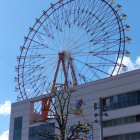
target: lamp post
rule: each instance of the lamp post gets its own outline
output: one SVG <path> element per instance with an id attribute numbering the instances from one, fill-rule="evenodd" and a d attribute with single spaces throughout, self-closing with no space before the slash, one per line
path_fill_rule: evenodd
<path id="1" fill-rule="evenodd" d="M 93 104 L 94 110 L 98 110 L 98 113 L 94 113 L 94 116 L 95 118 L 99 116 L 99 120 L 97 119 L 93 122 L 98 123 L 99 121 L 100 125 L 100 140 L 103 140 L 103 116 L 106 116 L 107 118 L 108 114 L 103 112 L 103 107 L 102 98 L 99 98 L 99 102 L 97 104 L 96 102 Z"/>

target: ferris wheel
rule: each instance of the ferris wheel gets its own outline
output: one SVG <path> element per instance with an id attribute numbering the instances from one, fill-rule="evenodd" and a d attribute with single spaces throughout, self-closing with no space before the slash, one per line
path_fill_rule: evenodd
<path id="1" fill-rule="evenodd" d="M 71 86 L 76 86 L 80 85 L 103 78 L 116 75 L 122 67 L 126 67 L 122 63 L 124 55 L 129 53 L 126 49 L 126 42 L 132 40 L 126 36 L 126 30 L 129 30 L 129 26 L 124 24 L 123 21 L 128 17 L 124 14 L 120 14 L 120 10 L 122 9 L 121 5 L 114 4 L 114 0 L 59 0 L 56 4 L 52 4 L 48 10 L 44 11 L 41 17 L 37 19 L 33 27 L 31 27 L 29 33 L 25 39 L 23 46 L 20 47 L 21 52 L 18 58 L 18 65 L 16 68 L 18 75 L 15 79 L 18 83 L 16 90 L 20 92 L 22 99 L 32 98 L 46 93 L 52 90 L 52 88 L 58 85 Z"/>

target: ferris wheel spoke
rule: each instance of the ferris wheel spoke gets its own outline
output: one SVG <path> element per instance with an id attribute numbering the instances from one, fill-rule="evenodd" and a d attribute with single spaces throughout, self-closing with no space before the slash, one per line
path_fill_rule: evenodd
<path id="1" fill-rule="evenodd" d="M 42 87 L 41 87 L 39 92 L 37 93 L 38 95 L 42 94 L 44 95 L 45 94 L 44 90 L 45 92 L 45 86 L 47 83 L 45 80 L 42 84 Z M 41 94 L 39 94 L 39 93 L 40 93 Z"/>
<path id="2" fill-rule="evenodd" d="M 26 59 L 24 58 L 30 59 L 30 61 L 34 60 L 34 59 L 38 60 L 36 59 L 44 59 L 49 57 L 50 56 L 54 56 L 54 57 L 58 55 L 54 54 L 42 54 L 44 55 L 40 54 L 34 54 L 27 56 L 28 57 L 22 56 L 19 58 L 21 59 Z"/>
<path id="3" fill-rule="evenodd" d="M 30 83 L 34 83 L 34 85 L 31 84 L 33 89 L 35 85 L 36 86 L 38 81 L 40 81 L 41 80 L 41 82 L 40 83 L 44 83 L 42 82 L 43 80 L 46 80 L 47 83 L 46 77 L 48 79 L 47 76 L 44 76 L 42 75 L 43 74 L 43 72 L 45 72 L 46 69 L 44 71 L 43 70 L 41 75 L 40 74 L 39 75 L 33 78 L 33 81 L 31 81 L 31 79 L 30 79 Z M 37 88 L 39 88 L 40 86 L 39 84 Z M 52 68 L 53 71 L 54 67 Z M 29 88 L 29 87 L 26 87 L 26 88 Z M 49 74 L 52 73 L 50 72 Z M 41 76 L 42 75 L 42 77 Z"/>
<path id="4" fill-rule="evenodd" d="M 79 69 L 75 66 L 77 73 L 78 78 L 79 76 L 78 82 L 81 81 L 81 83 L 87 83 L 88 81 L 92 81 L 92 79 L 91 79 L 88 77 L 87 77 L 81 73 L 81 69 L 79 72 Z"/>
<path id="5" fill-rule="evenodd" d="M 42 36 L 46 37 L 47 35 L 44 35 L 44 34 L 37 31 L 36 30 L 36 35 L 39 40 L 42 44 L 45 44 L 45 42 Z M 49 37 L 51 36 L 49 35 L 47 36 L 50 38 L 51 38 L 50 40 L 54 41 L 54 38 Z"/>
<path id="6" fill-rule="evenodd" d="M 88 52 L 90 54 L 90 53 L 92 54 L 91 52 L 95 52 L 96 51 L 97 53 L 96 54 L 98 54 L 99 56 L 100 52 L 105 51 L 110 49 L 116 47 L 117 45 L 119 45 L 118 40 L 116 42 L 114 41 L 113 42 L 109 42 L 102 46 L 99 47 L 96 47 L 96 49 L 93 50 L 93 51 L 90 51 Z M 78 50 L 77 52 L 75 51 L 75 52 L 73 52 L 73 54 L 79 54 L 80 53 L 82 55 L 82 52 L 84 52 L 84 50 L 87 50 L 87 48 L 83 48 L 83 49 Z M 77 56 L 80 56 L 80 55 L 77 55 Z M 111 43 L 112 43 L 112 46 Z M 99 44 L 99 43 L 98 43 Z M 76 56 L 76 55 L 75 56 Z"/>
<path id="7" fill-rule="evenodd" d="M 44 90 L 42 91 L 46 91 L 42 94 L 47 94 L 48 91 L 48 94 L 51 89 L 51 82 L 47 83 L 49 84 L 44 83 L 44 89 L 43 87 Z M 46 81 L 45 80 L 45 82 L 46 82 Z"/>
<path id="8" fill-rule="evenodd" d="M 52 87 L 51 82 L 47 84 L 44 86 L 44 90 L 45 89 L 44 91 L 47 93 L 51 93 L 50 92 L 52 88 L 51 85 Z M 46 95 L 46 94 L 45 93 L 45 95 Z"/>
<path id="9" fill-rule="evenodd" d="M 107 75 L 111 75 L 110 74 L 106 72 L 95 67 L 87 63 L 85 63 L 79 60 L 75 59 L 76 61 L 80 63 L 89 68 L 92 68 L 103 73 Z"/>
<path id="10" fill-rule="evenodd" d="M 106 14 L 101 18 L 104 19 L 103 22 L 104 25 L 107 25 L 113 22 L 114 21 L 118 22 L 116 21 L 116 17 L 113 16 L 113 12 L 112 14 L 110 10 L 110 12 Z"/>
<path id="11" fill-rule="evenodd" d="M 41 31 L 39 31 L 33 28 L 30 28 L 30 32 L 38 33 L 39 34 L 44 36 L 48 36 L 48 34 L 44 33 Z"/>
<path id="12" fill-rule="evenodd" d="M 89 64 L 94 66 L 95 67 L 108 66 L 109 67 L 114 66 L 114 64 L 105 62 L 104 63 L 100 62 L 102 63 L 89 63 Z"/>
<path id="13" fill-rule="evenodd" d="M 94 21 L 94 24 L 96 20 L 98 25 L 101 21 L 98 16 L 96 16 L 99 11 L 104 9 L 104 5 L 102 5 L 100 4 L 97 10 L 92 14 L 92 12 L 89 13 L 89 16 L 91 16 L 88 20 L 86 24 L 86 28 L 85 26 L 86 29 L 90 27 L 91 23 L 93 24 Z M 95 21 L 93 18 L 94 16 L 96 19 Z M 100 15 L 100 14 L 99 13 L 99 15 Z"/>
<path id="14" fill-rule="evenodd" d="M 50 30 L 53 36 L 54 36 L 53 26 L 52 28 L 53 25 L 56 27 L 55 23 L 53 21 L 47 13 L 47 12 L 44 11 L 44 17 L 47 17 L 45 18 L 49 20 L 45 20 L 44 25 L 46 28 Z M 60 32 L 62 29 L 59 29 Z"/>
<path id="15" fill-rule="evenodd" d="M 24 76 L 24 80 L 28 78 L 29 78 L 30 75 L 31 77 L 32 73 L 36 72 L 34 71 L 39 72 L 44 68 L 39 69 L 41 68 L 35 68 L 27 70 L 24 71 L 25 75 Z M 22 74 L 18 75 L 22 77 Z"/>
<path id="16" fill-rule="evenodd" d="M 87 17 L 87 13 L 83 10 L 85 9 L 81 9 L 80 13 L 81 12 L 80 14 L 82 15 L 80 17 L 82 18 L 80 19 L 78 24 L 80 28 L 80 25 L 82 28 L 82 23 Z"/>
<path id="17" fill-rule="evenodd" d="M 51 30 L 47 29 L 47 27 L 43 25 L 43 21 L 42 23 L 40 19 L 36 19 L 36 23 L 40 24 L 40 25 L 47 35 L 48 36 L 52 38 L 50 39 L 54 39 L 53 33 L 51 32 L 49 31 Z M 37 32 L 38 32 L 38 31 L 37 30 Z"/>
<path id="18" fill-rule="evenodd" d="M 97 34 L 101 32 L 108 32 L 105 30 L 108 29 L 110 26 L 114 26 L 117 22 L 115 21 L 115 23 L 114 23 L 114 20 L 108 24 L 107 23 L 104 24 L 104 23 L 103 24 L 99 24 L 95 28 L 91 28 L 91 30 L 93 30 L 93 32 L 91 32 L 91 36 L 93 36 L 94 34 Z M 102 26 L 104 26 L 103 28 Z M 108 31 L 110 31 L 109 29 Z M 107 24 L 107 25 L 106 24 Z M 102 27 L 102 28 L 101 27 Z M 118 28 L 118 27 L 117 28 Z"/>
<path id="19" fill-rule="evenodd" d="M 55 43 L 55 38 L 53 38 L 49 36 L 47 37 L 52 38 L 49 40 L 53 42 L 51 43 L 54 43 L 57 48 L 57 50 L 60 50 L 59 46 Z M 40 41 L 44 44 L 46 43 L 44 42 L 42 36 L 41 38 L 41 34 L 37 32 L 38 33 L 37 36 Z M 45 36 L 44 35 L 44 37 L 45 37 Z"/>
<path id="20" fill-rule="evenodd" d="M 100 69 L 88 64 L 86 64 L 87 66 L 88 67 L 92 69 L 93 67 L 93 69 L 105 74 L 109 76 L 110 76 L 110 74 Z"/>
<path id="21" fill-rule="evenodd" d="M 35 91 L 37 91 L 41 92 L 41 90 L 44 86 L 45 83 L 49 83 L 45 80 L 43 79 L 46 79 L 46 76 L 45 76 L 40 79 L 38 79 L 34 81 L 35 85 L 31 87 L 34 88 L 36 87 Z M 42 93 L 40 94 L 43 94 L 43 90 Z M 35 86 L 38 85 L 37 87 Z M 40 84 L 39 85 L 39 83 L 40 83 Z M 43 83 L 44 83 L 44 84 L 43 85 Z"/>
<path id="22" fill-rule="evenodd" d="M 108 50 L 115 47 L 121 43 L 120 41 L 119 43 L 120 39 L 115 39 L 117 40 L 111 39 L 109 40 L 97 40 L 93 41 L 92 39 L 91 44 L 92 42 L 94 47 L 96 44 L 96 49 L 93 50 L 104 50 L 104 47 L 105 49 L 108 48 Z M 98 45 L 98 46 L 97 47 L 97 45 Z"/>
<path id="23" fill-rule="evenodd" d="M 106 26 L 105 27 L 103 30 L 107 35 L 108 31 L 110 33 L 111 32 L 115 32 L 113 31 L 118 30 L 118 32 L 121 28 L 116 26 L 116 22 L 113 22 L 111 23 Z M 100 31 L 100 30 L 99 29 L 99 31 Z"/>
<path id="24" fill-rule="evenodd" d="M 26 42 L 28 40 L 42 46 L 47 48 L 49 47 L 45 44 L 43 44 L 39 42 L 34 40 L 35 39 L 29 39 L 31 38 L 27 37 L 25 39 Z"/>
<path id="25" fill-rule="evenodd" d="M 105 34 L 106 36 L 107 34 L 109 31 L 109 30 L 114 28 L 114 25 L 112 25 L 109 27 L 110 28 L 106 30 L 104 34 L 101 35 L 99 31 L 97 34 L 96 33 L 92 39 L 93 40 L 100 39 L 104 38 L 102 39 L 106 38 L 105 39 L 107 38 L 108 40 L 108 38 L 113 36 L 111 35 L 110 35 L 105 38 Z M 119 32 L 115 33 L 114 35 L 118 33 Z"/>
<path id="26" fill-rule="evenodd" d="M 80 30 L 78 30 L 71 40 L 70 39 L 68 46 L 67 44 L 68 48 L 68 49 L 72 50 L 76 48 L 75 47 L 70 47 L 75 45 L 79 42 L 77 41 L 79 41 L 83 40 L 81 39 L 85 37 L 86 33 L 85 33 L 79 37 L 79 38 L 74 41 L 74 40 L 76 36 Z M 71 43 L 73 41 L 72 45 Z M 69 45 L 71 44 L 71 46 Z M 78 44 L 78 46 L 79 46 L 79 45 Z"/>
<path id="27" fill-rule="evenodd" d="M 73 50 L 82 47 L 84 45 L 88 44 L 89 43 L 94 41 L 94 44 L 99 44 L 99 42 L 101 42 L 101 41 L 105 41 L 105 40 L 98 40 L 98 42 L 97 41 L 95 42 L 95 40 L 93 39 L 88 42 L 84 43 L 83 44 L 76 46 L 72 49 L 71 50 Z M 118 40 L 114 40 L 112 42 L 109 42 L 109 40 L 107 40 L 108 42 L 106 43 L 106 42 L 101 44 L 110 44 L 110 43 L 115 43 L 115 42 L 118 42 Z M 108 38 L 104 38 L 104 39 L 108 39 Z M 116 34 L 116 33 L 115 33 Z M 102 37 L 102 36 L 101 37 Z M 102 38 L 101 38 L 102 39 Z M 80 51 L 81 51 L 81 50 Z"/>
<path id="28" fill-rule="evenodd" d="M 62 31 L 62 27 L 60 27 L 59 20 L 59 16 L 57 12 L 58 11 L 52 13 L 53 15 L 53 20 L 56 26 L 56 29 L 61 29 Z"/>
<path id="29" fill-rule="evenodd" d="M 81 80 L 82 78 L 82 81 L 84 81 L 85 84 L 86 83 L 88 82 L 86 77 L 83 75 L 79 73 L 78 74 L 79 78 L 80 76 L 80 82 Z M 82 83 L 84 83 L 82 82 L 81 82 Z"/>
<path id="30" fill-rule="evenodd" d="M 116 35 L 116 33 L 114 34 L 111 35 L 113 36 L 108 36 L 103 38 L 101 35 L 100 37 L 91 39 L 90 42 L 94 44 L 93 45 L 101 44 L 106 45 L 113 44 L 120 40 L 120 38 L 119 37 L 115 39 L 110 39 L 110 37 L 112 37 Z M 121 42 L 120 41 L 120 43 L 121 43 Z"/>
<path id="31" fill-rule="evenodd" d="M 24 72 L 26 72 L 25 69 L 30 69 L 30 67 L 32 71 L 35 67 L 35 71 L 36 69 L 37 68 L 41 69 L 45 67 L 43 66 L 39 63 L 36 62 L 36 63 L 33 61 L 34 62 L 30 61 L 25 63 L 23 64 L 25 65 L 22 65 L 18 68 L 21 68 L 19 69 L 24 68 Z M 40 62 L 40 61 L 41 60 L 37 61 Z M 28 72 L 29 72 L 29 71 L 28 70 Z"/>
<path id="32" fill-rule="evenodd" d="M 41 72 L 45 67 L 41 65 L 37 65 L 36 67 L 29 65 L 29 68 L 31 69 L 27 69 L 27 67 L 23 66 L 28 70 L 25 71 L 24 69 L 25 76 L 23 77 L 26 77 L 26 72 L 27 74 L 28 72 L 27 77 L 33 74 L 36 70 L 37 73 L 38 71 Z M 55 64 L 52 62 L 54 61 L 50 62 L 51 63 L 46 65 L 47 67 L 50 66 L 48 67 L 54 66 L 51 64 Z"/>
<path id="33" fill-rule="evenodd" d="M 69 33 L 68 38 L 66 42 L 65 48 L 67 49 L 65 50 L 68 50 L 70 45 L 73 40 L 73 37 L 71 40 L 71 29 L 69 27 Z"/>
<path id="34" fill-rule="evenodd" d="M 104 19 L 104 21 L 102 21 L 102 23 L 100 25 L 98 21 L 95 25 L 94 23 L 93 26 L 91 26 L 90 30 L 93 30 L 94 31 L 91 35 L 94 33 L 95 33 L 99 30 L 100 30 L 101 27 L 108 28 L 103 26 L 109 23 L 113 23 L 114 20 L 116 23 L 116 18 L 110 19 L 114 16 L 113 15 L 112 13 L 111 15 L 109 15 L 109 18 L 108 16 L 106 20 Z M 101 20 L 104 18 L 101 19 L 99 20 Z M 111 13 L 107 13 L 109 14 Z M 111 11 L 110 10 L 110 12 L 111 12 Z M 89 25 L 89 27 L 90 27 L 90 26 Z"/>
<path id="35" fill-rule="evenodd" d="M 101 56 L 106 55 L 112 55 L 116 54 L 114 55 L 118 54 L 118 50 L 116 51 L 102 51 L 97 53 L 93 52 L 89 52 L 92 53 L 94 55 L 103 55 Z M 119 54 L 124 54 L 124 51 L 120 50 L 122 51 L 119 51 Z"/>
<path id="36" fill-rule="evenodd" d="M 36 96 L 34 97 L 39 96 L 39 94 L 40 90 L 39 92 L 38 89 L 35 89 L 30 91 L 29 89 L 28 94 L 28 98 L 34 96 L 32 97 Z M 42 92 L 41 94 L 43 94 Z M 36 108 L 35 106 L 34 108 Z M 33 88 L 34 88 L 34 87 L 33 86 Z M 41 104 L 40 105 L 41 107 Z"/>
<path id="37" fill-rule="evenodd" d="M 98 19 L 96 24 L 98 24 L 99 23 L 99 21 L 102 21 L 103 18 L 105 19 L 106 16 L 111 13 L 111 10 L 109 10 L 109 7 L 104 4 L 103 5 L 100 5 L 100 7 L 99 7 L 100 9 L 97 10 L 94 14 L 96 15 L 98 15 L 98 18 L 99 20 Z M 101 7 L 102 6 L 102 7 Z"/>
<path id="38" fill-rule="evenodd" d="M 100 3 L 98 8 L 94 13 L 95 15 L 99 15 L 98 17 L 99 19 L 101 15 L 102 17 L 106 12 L 107 10 L 108 12 L 108 6 L 106 6 L 106 5 L 101 3 L 101 5 Z"/>
<path id="39" fill-rule="evenodd" d="M 40 50 L 45 49 L 47 48 L 41 45 L 31 45 L 31 46 L 27 46 L 25 47 L 24 45 L 23 49 L 25 50 L 29 50 L 27 49 L 30 47 L 31 50 Z"/>
<path id="40" fill-rule="evenodd" d="M 47 17 L 45 18 L 49 20 L 45 20 L 46 22 L 45 26 L 48 27 L 49 25 L 52 32 L 53 34 L 53 30 L 52 23 L 54 27 L 55 26 L 56 28 L 56 26 L 55 22 L 51 19 L 50 15 L 46 14 L 48 13 L 44 11 L 44 16 Z M 61 30 L 60 28 L 59 30 Z M 50 23 L 47 23 L 48 22 Z"/>
<path id="41" fill-rule="evenodd" d="M 34 89 L 34 88 L 36 85 L 37 81 L 34 79 L 30 80 L 32 79 L 29 79 L 29 84 L 27 86 L 24 82 L 24 87 L 27 91 L 27 89 L 30 90 Z M 45 76 L 39 79 L 38 80 L 46 78 Z M 35 84 L 32 84 L 33 83 Z M 29 92 L 29 91 L 28 90 L 28 92 Z"/>
<path id="42" fill-rule="evenodd" d="M 55 52 L 59 52 L 58 51 L 54 49 L 49 47 L 45 44 L 43 44 L 39 42 L 29 38 L 27 38 L 26 41 L 29 40 L 42 46 L 46 47 L 46 48 L 51 50 Z M 38 54 L 37 52 L 36 54 Z M 30 46 L 29 45 L 29 47 L 30 47 Z M 27 49 L 28 51 L 28 48 Z M 32 51 L 33 51 L 33 50 L 32 49 Z"/>
<path id="43" fill-rule="evenodd" d="M 89 44 L 91 42 L 89 41 L 87 42 L 86 42 L 77 46 L 73 47 L 75 48 L 69 49 L 72 51 L 79 48 L 84 46 L 85 45 Z M 88 48 L 83 48 L 86 49 Z"/>
<path id="44" fill-rule="evenodd" d="M 70 14 L 66 9 L 65 13 L 65 17 L 66 17 L 64 22 L 66 22 L 64 23 L 70 27 L 71 25 L 70 17 L 72 16 Z"/>
<path id="45" fill-rule="evenodd" d="M 58 19 L 58 23 L 56 23 L 60 25 L 57 25 L 56 26 L 56 37 L 58 40 L 57 44 L 58 43 L 59 43 L 58 47 L 59 45 L 59 51 L 61 51 L 62 46 L 62 42 L 60 38 L 61 35 L 63 31 L 61 27 L 58 26 L 62 25 L 60 26 L 64 26 L 60 23 L 60 19 Z"/>
<path id="46" fill-rule="evenodd" d="M 84 34 L 85 36 L 85 32 L 78 40 L 74 41 L 74 40 L 77 35 L 78 35 L 80 31 L 80 27 L 78 27 L 75 33 L 71 39 L 70 38 L 70 37 L 68 38 L 70 39 L 69 42 L 66 46 L 69 46 L 67 47 L 68 49 L 70 45 L 70 41 L 71 42 L 75 41 L 74 42 L 73 45 L 75 43 L 83 37 Z M 70 31 L 70 33 L 71 33 L 71 32 Z"/>
<path id="47" fill-rule="evenodd" d="M 94 17 L 92 14 L 88 14 L 88 16 L 86 16 L 86 17 L 83 21 L 81 25 L 82 27 L 86 26 L 85 27 L 86 30 L 88 26 L 87 22 L 88 23 L 93 20 L 93 16 Z M 97 18 L 96 16 L 95 18 Z"/>
<path id="48" fill-rule="evenodd" d="M 101 78 L 100 77 L 94 69 L 89 68 L 92 73 L 96 78 L 97 79 Z M 92 77 L 94 78 L 93 75 Z"/>
<path id="49" fill-rule="evenodd" d="M 37 36 L 39 40 L 42 44 L 46 44 L 45 40 L 44 42 L 41 36 L 39 35 L 37 35 Z M 48 47 L 48 49 L 50 49 L 54 51 L 55 50 L 56 51 L 60 50 L 58 45 L 53 41 L 53 42 L 55 45 L 57 49 L 56 50 L 52 48 Z"/>
<path id="50" fill-rule="evenodd" d="M 48 66 L 52 67 L 53 66 L 55 61 L 53 61 L 51 62 L 45 66 L 49 67 Z M 29 71 L 27 72 L 31 75 L 34 73 L 32 73 L 32 68 L 34 70 L 32 66 L 28 67 L 30 68 L 31 72 Z M 45 65 L 39 69 L 39 73 L 40 72 L 44 69 L 46 68 L 44 67 Z M 42 66 L 42 65 L 43 64 L 39 65 Z M 44 64 L 46 63 L 45 61 Z M 36 69 L 35 68 L 35 70 L 36 70 Z M 29 72 L 30 72 L 31 73 L 29 73 Z"/>
<path id="51" fill-rule="evenodd" d="M 112 36 L 107 36 L 107 37 L 103 38 L 100 36 L 100 38 L 97 39 L 97 38 L 94 38 L 94 39 L 90 40 L 91 43 L 93 43 L 93 45 L 96 45 L 96 44 L 110 45 L 110 44 L 115 44 L 117 42 L 122 40 L 119 38 L 118 39 L 109 39 L 110 37 L 112 37 L 116 35 L 116 33 L 115 34 L 112 34 Z M 121 42 L 119 42 L 119 45 Z M 108 39 L 108 40 L 107 40 Z"/>
<path id="52" fill-rule="evenodd" d="M 115 39 L 114 36 L 119 33 L 119 29 L 115 29 L 116 30 L 116 32 L 114 31 L 114 32 L 107 32 L 104 34 L 105 37 L 102 39 L 101 36 L 97 38 L 92 39 L 91 41 L 93 41 L 98 39 L 98 42 L 100 44 L 103 43 L 103 42 L 106 43 L 107 42 L 108 43 L 109 41 L 111 41 L 110 43 L 113 43 L 116 42 L 117 40 L 120 40 L 120 39 Z M 117 30 L 118 30 L 118 31 Z M 106 36 L 105 36 L 106 35 Z M 114 38 L 114 39 L 113 38 Z"/>
<path id="53" fill-rule="evenodd" d="M 88 73 L 89 69 L 90 71 L 93 75 L 91 75 L 91 76 L 93 80 L 96 76 L 97 79 L 99 79 L 99 76 L 95 70 L 88 67 L 87 66 L 87 70 L 82 74 L 85 75 Z M 82 70 L 84 67 L 80 70 L 82 71 Z M 91 78 L 90 80 L 92 81 Z M 95 77 L 94 78 L 94 76 L 95 76 Z"/>
<path id="54" fill-rule="evenodd" d="M 23 66 L 25 67 L 34 66 L 32 67 L 37 66 L 41 66 L 41 63 L 40 62 L 44 60 L 45 60 L 45 62 L 49 62 L 56 60 L 55 59 L 55 58 L 48 58 L 47 61 L 46 60 L 46 59 L 41 60 L 43 59 L 39 60 L 38 59 L 35 61 L 31 61 L 35 59 L 30 59 L 30 61 L 25 61 L 24 65 Z M 40 63 L 37 63 L 38 62 Z"/>
<path id="55" fill-rule="evenodd" d="M 96 0 L 92 0 L 90 4 L 89 2 L 89 7 L 87 9 L 90 11 L 94 11 L 92 10 L 96 7 L 97 1 Z M 95 3 L 95 1 L 96 1 L 96 2 Z"/>
<path id="56" fill-rule="evenodd" d="M 57 48 L 59 48 L 58 50 L 60 50 L 60 47 L 59 46 L 61 46 L 60 44 L 61 44 L 61 41 L 59 37 L 60 35 L 59 35 L 59 32 L 62 33 L 62 28 L 60 28 L 61 27 L 56 25 L 56 23 L 53 21 L 53 19 L 50 18 L 50 16 L 47 15 L 45 15 L 48 14 L 46 12 L 43 14 L 48 17 L 47 17 L 49 21 L 48 21 L 50 26 L 50 29 L 52 33 L 55 34 L 55 33 L 53 33 L 54 28 L 52 27 L 52 23 L 56 27 L 56 34 L 57 34 L 57 38 L 59 40 L 59 45 L 56 44 Z M 46 26 L 48 26 L 48 24 L 46 20 Z M 58 22 L 59 22 L 59 19 Z M 62 25 L 61 25 L 62 26 Z M 55 39 L 55 38 L 54 39 Z M 54 41 L 53 42 L 54 42 Z"/>
<path id="57" fill-rule="evenodd" d="M 34 78 L 35 80 L 35 76 L 37 77 L 40 78 L 41 78 L 41 74 L 42 75 L 41 73 L 39 76 L 36 76 L 37 75 L 41 70 L 40 71 L 36 71 L 35 75 L 34 72 L 33 70 L 33 73 L 28 73 L 30 74 L 26 77 L 24 77 L 24 81 L 28 81 L 30 78 L 31 80 L 30 76 L 33 76 L 33 80 Z"/>
<path id="58" fill-rule="evenodd" d="M 95 51 L 90 51 L 89 54 L 90 52 L 93 56 L 96 55 L 100 55 L 98 56 L 102 55 L 100 56 L 107 55 L 115 55 L 119 53 L 120 54 L 124 54 L 124 51 L 123 50 L 117 51 L 119 50 L 114 51 L 116 50 L 110 51 L 106 50 L 109 48 L 106 49 L 102 51 L 97 52 Z"/>
<path id="59" fill-rule="evenodd" d="M 96 6 L 94 5 L 89 14 L 85 20 L 83 20 L 84 22 L 83 21 L 82 25 L 86 24 L 86 28 L 85 26 L 86 30 L 88 28 L 90 23 L 95 24 L 93 23 L 97 20 L 98 21 L 99 21 L 98 17 L 96 15 L 96 14 L 99 10 L 103 8 L 104 7 L 100 7 L 103 5 L 100 4 L 98 8 L 97 10 L 96 8 L 96 12 L 95 10 L 94 14 L 92 14 L 93 9 L 96 7 L 97 8 L 97 4 Z M 96 19 L 96 20 L 93 20 L 93 17 L 97 18 Z M 98 2 L 99 1 L 96 1 L 96 5 Z"/>
<path id="60" fill-rule="evenodd" d="M 110 10 L 109 12 L 106 12 L 101 18 L 102 22 L 101 26 L 110 24 L 111 23 L 115 21 L 116 21 L 116 17 L 113 16 L 113 12 L 112 14 Z"/>
<path id="61" fill-rule="evenodd" d="M 76 52 L 73 54 L 75 58 L 76 57 L 83 56 L 91 54 L 92 55 L 100 55 L 98 56 L 102 55 L 100 56 L 107 55 L 114 55 L 118 54 L 119 51 L 119 54 L 124 54 L 124 51 L 123 50 L 117 51 L 119 50 L 109 50 L 111 47 L 112 49 L 112 46 L 108 48 L 104 48 L 106 49 L 100 51 L 100 50 L 99 48 L 99 52 L 98 50 L 97 52 L 98 49 L 96 49 L 92 51 L 84 52 L 82 51 Z M 113 46 L 113 47 L 116 46 L 118 45 L 119 44 Z M 101 48 L 105 47 L 103 46 L 101 47 L 100 48 Z"/>
<path id="62" fill-rule="evenodd" d="M 108 7 L 105 9 L 106 10 L 102 12 L 101 15 L 99 15 L 101 19 L 101 21 L 102 19 L 104 24 L 105 24 L 109 22 L 111 22 L 109 21 L 113 19 L 115 20 L 117 18 L 115 17 L 114 19 L 113 15 L 112 11 L 108 8 L 110 7 Z"/>
<path id="63" fill-rule="evenodd" d="M 95 55 L 95 56 L 104 60 L 107 62 L 109 62 L 113 64 L 114 65 L 118 66 L 122 66 L 122 64 L 119 64 L 117 61 L 115 62 L 105 58 L 97 55 Z"/>

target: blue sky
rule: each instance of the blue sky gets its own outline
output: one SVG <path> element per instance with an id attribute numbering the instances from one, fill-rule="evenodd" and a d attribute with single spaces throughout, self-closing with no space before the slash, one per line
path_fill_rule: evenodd
<path id="1" fill-rule="evenodd" d="M 17 64 L 16 58 L 19 54 L 20 53 L 19 49 L 22 44 L 23 46 L 24 40 L 24 36 L 28 35 L 29 27 L 33 26 L 35 19 L 40 17 L 42 13 L 42 11 L 48 9 L 50 5 L 50 3 L 55 3 L 56 0 L 21 0 L 23 1 L 17 0 L 1 0 L 0 2 L 0 125 L 0 139 L 2 138 L 2 134 L 7 130 L 9 129 L 9 117 L 10 119 L 9 110 L 9 106 L 10 102 L 14 102 L 16 101 L 17 92 L 16 94 L 15 91 L 15 86 L 14 77 L 16 76 L 15 67 Z M 131 26 L 131 30 L 128 34 L 129 37 L 132 38 L 132 44 L 128 46 L 127 51 L 128 49 L 131 53 L 131 59 L 125 61 L 126 64 L 133 69 L 138 68 L 139 63 L 138 63 L 140 59 L 138 59 L 140 55 L 140 20 L 139 13 L 140 9 L 139 4 L 140 6 L 140 0 L 118 0 L 117 3 L 121 4 L 123 7 L 122 13 L 126 13 L 128 16 L 126 23 Z M 4 107 L 8 110 L 4 112 L 1 108 Z M 7 140 L 3 138 L 2 140 Z"/>

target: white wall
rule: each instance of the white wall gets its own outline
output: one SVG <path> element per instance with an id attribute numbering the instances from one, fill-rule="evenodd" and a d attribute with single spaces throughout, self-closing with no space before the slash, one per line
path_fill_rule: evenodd
<path id="1" fill-rule="evenodd" d="M 140 70 L 137 70 L 130 72 L 113 77 L 104 79 L 87 84 L 79 87 L 76 93 L 73 94 L 73 102 L 75 102 L 77 100 L 82 99 L 84 100 L 86 105 L 83 105 L 83 108 L 82 108 L 84 112 L 83 116 L 80 116 L 78 117 L 74 115 L 71 115 L 70 122 L 73 123 L 77 121 L 88 120 L 89 122 L 93 122 L 95 120 L 94 115 L 95 112 L 93 108 L 93 103 L 95 102 L 99 102 L 99 97 L 104 98 L 114 95 L 122 94 L 128 92 L 139 90 L 140 90 Z M 104 136 L 108 136 L 115 135 L 123 134 L 133 132 L 140 132 L 140 125 L 137 123 L 133 124 L 129 124 L 127 125 L 114 127 L 104 128 Z M 104 116 L 104 120 L 109 120 L 111 119 L 140 114 L 140 105 L 136 105 L 138 106 L 127 107 L 122 109 L 118 109 L 113 111 L 109 111 L 107 112 L 109 116 L 106 119 Z M 94 123 L 94 137 L 96 137 L 96 139 L 99 139 L 100 133 L 100 128 L 99 123 L 97 124 Z"/>
<path id="2" fill-rule="evenodd" d="M 77 92 L 73 93 L 72 100 L 71 104 L 73 108 L 75 107 L 74 103 L 78 100 L 83 99 L 85 103 L 86 104 L 82 106 L 83 112 L 84 113 L 80 116 L 71 115 L 68 124 L 69 126 L 76 122 L 80 121 L 82 122 L 86 121 L 93 122 L 95 121 L 94 114 L 93 103 L 95 102 L 99 102 L 99 97 L 104 98 L 114 95 L 122 94 L 128 92 L 138 90 L 140 90 L 140 70 L 136 70 L 131 72 L 130 72 L 116 76 L 92 82 L 81 86 L 77 88 Z M 23 116 L 23 125 L 22 136 L 22 140 L 28 140 L 28 131 L 31 112 L 30 111 L 32 107 L 30 103 L 33 100 L 27 100 L 29 101 L 20 102 L 12 104 L 11 118 L 10 125 L 10 133 L 9 140 L 13 140 L 13 130 L 14 118 L 17 117 Z M 104 136 L 108 136 L 121 134 L 125 133 L 134 132 L 140 131 L 140 124 L 138 123 L 136 124 L 131 124 L 120 126 L 105 128 L 104 129 Z M 116 110 L 108 112 L 108 118 L 103 118 L 106 120 L 123 117 L 131 115 L 140 114 L 140 104 L 139 106 L 135 106 Z M 100 128 L 99 123 L 95 124 L 95 122 L 93 125 L 93 129 L 94 140 L 99 140 L 100 132 Z"/>

